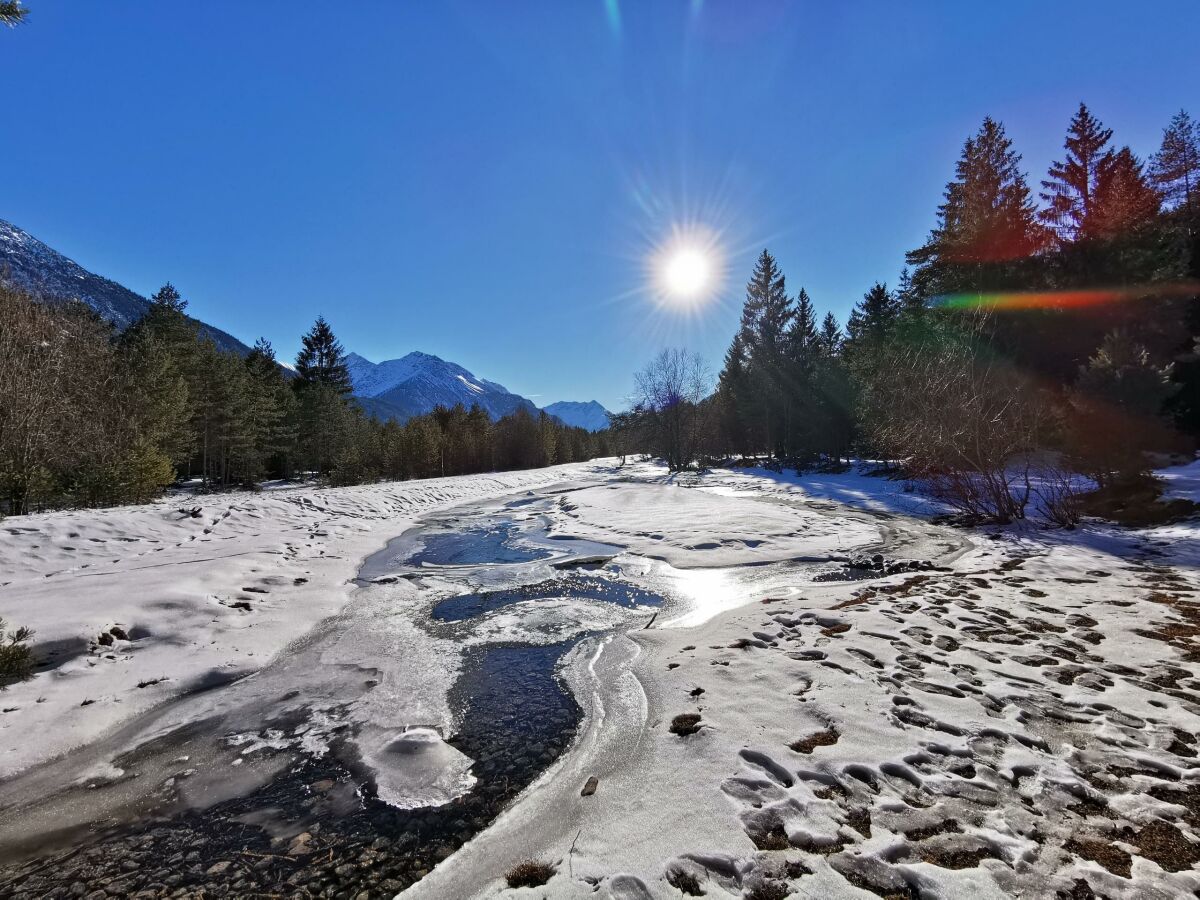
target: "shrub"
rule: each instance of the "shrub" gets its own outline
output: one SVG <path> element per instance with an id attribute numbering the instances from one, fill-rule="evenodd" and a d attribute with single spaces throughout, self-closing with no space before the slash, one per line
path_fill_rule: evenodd
<path id="1" fill-rule="evenodd" d="M 32 651 L 27 642 L 33 633 L 27 628 L 18 628 L 10 632 L 5 633 L 6 623 L 0 618 L 0 690 L 10 684 L 27 679 L 32 674 L 34 662 Z"/>
<path id="2" fill-rule="evenodd" d="M 555 869 L 552 865 L 536 860 L 525 860 L 512 868 L 506 875 L 506 881 L 511 888 L 525 887 L 536 887 L 546 884 L 555 873 Z"/>
<path id="3" fill-rule="evenodd" d="M 684 713 L 674 717 L 670 725 L 669 730 L 672 734 L 683 736 L 694 734 L 700 730 L 701 724 L 701 715 L 694 713 Z"/>

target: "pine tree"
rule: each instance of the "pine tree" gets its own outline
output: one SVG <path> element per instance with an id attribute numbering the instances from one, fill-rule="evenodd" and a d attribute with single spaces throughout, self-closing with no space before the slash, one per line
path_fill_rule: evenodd
<path id="1" fill-rule="evenodd" d="M 152 308 L 156 311 L 167 311 L 181 314 L 185 314 L 188 303 L 183 299 L 178 291 L 171 283 L 167 281 L 151 298 Z"/>
<path id="2" fill-rule="evenodd" d="M 899 308 L 897 300 L 884 283 L 877 282 L 865 293 L 863 298 L 853 309 L 847 323 L 847 340 L 854 344 L 863 344 L 867 342 L 882 339 L 898 318 Z"/>
<path id="3" fill-rule="evenodd" d="M 312 385 L 321 385 L 343 396 L 352 392 L 352 384 L 343 347 L 334 335 L 327 321 L 319 316 L 311 330 L 302 337 L 302 348 L 296 358 L 297 388 L 301 389 Z"/>
<path id="4" fill-rule="evenodd" d="M 1110 165 L 1114 153 L 1108 145 L 1113 132 L 1097 120 L 1084 104 L 1080 103 L 1079 109 L 1070 122 L 1064 146 L 1066 153 L 1065 160 L 1052 163 L 1040 197 L 1048 204 L 1041 214 L 1042 219 L 1056 230 L 1060 240 L 1070 243 L 1092 237 L 1097 190 L 1105 169 Z"/>
<path id="5" fill-rule="evenodd" d="M 764 248 L 757 261 L 752 277 L 747 284 L 740 329 L 742 343 L 751 359 L 778 353 L 791 318 L 791 303 L 786 292 L 784 276 L 772 255 Z"/>
<path id="6" fill-rule="evenodd" d="M 818 339 L 818 343 L 825 356 L 830 357 L 836 356 L 840 353 L 843 339 L 840 327 L 833 313 L 828 311 L 823 319 Z"/>
<path id="7" fill-rule="evenodd" d="M 745 417 L 750 404 L 749 390 L 748 355 L 739 329 L 725 354 L 723 366 L 718 379 L 719 419 L 725 449 L 743 456 L 751 452 L 748 428 Z M 629 418 L 623 418 L 620 422 L 622 436 L 630 435 L 635 429 L 636 419 L 631 413 Z"/>
<path id="8" fill-rule="evenodd" d="M 1160 212 L 1161 196 L 1143 174 L 1141 163 L 1127 146 L 1115 153 L 1102 171 L 1097 184 L 1092 216 L 1093 220 L 1092 233 L 1095 237 L 1108 239 L 1120 236 L 1154 220 Z"/>
<path id="9" fill-rule="evenodd" d="M 245 359 L 245 367 L 250 377 L 254 420 L 256 424 L 256 442 L 260 469 L 281 477 L 288 477 L 291 473 L 291 462 L 296 440 L 296 416 L 297 412 L 295 396 L 281 370 L 270 342 L 261 337 Z"/>
<path id="10" fill-rule="evenodd" d="M 1012 263 L 1031 256 L 1046 244 L 1045 230 L 1038 224 L 1036 211 L 1025 176 L 1020 170 L 1021 156 L 1014 152 L 1002 124 L 986 117 L 978 132 L 966 141 L 952 181 L 945 187 L 943 203 L 937 209 L 937 223 L 923 246 L 906 254 L 907 262 L 915 267 L 911 283 L 903 285 L 902 303 L 909 309 L 922 305 L 924 300 L 941 294 L 995 289 L 990 281 L 1006 276 Z"/>
<path id="11" fill-rule="evenodd" d="M 785 440 L 783 451 L 787 457 L 810 458 L 818 452 L 819 414 L 818 399 L 814 390 L 814 379 L 820 355 L 814 306 L 805 289 L 801 288 L 793 305 L 792 316 L 785 338 L 781 388 L 783 393 Z"/>
<path id="12" fill-rule="evenodd" d="M 787 295 L 784 276 L 772 255 L 765 248 L 761 253 L 747 287 L 739 335 L 747 363 L 748 393 L 750 402 L 742 411 L 748 427 L 748 439 L 755 453 L 762 450 L 778 455 L 785 455 L 786 427 L 786 336 L 794 313 L 790 299 Z"/>
<path id="13" fill-rule="evenodd" d="M 787 353 L 794 359 L 798 359 L 812 350 L 816 344 L 818 335 L 814 306 L 805 289 L 801 288 L 796 298 L 790 323 L 786 337 Z"/>
<path id="14" fill-rule="evenodd" d="M 1190 221 L 1200 212 L 1200 123 L 1194 122 L 1186 111 L 1180 110 L 1164 131 L 1161 147 L 1151 160 L 1151 174 L 1169 208 L 1185 208 Z"/>
<path id="15" fill-rule="evenodd" d="M 1164 404 L 1178 388 L 1170 382 L 1170 369 L 1154 365 L 1147 350 L 1123 331 L 1113 331 L 1106 335 L 1099 349 L 1080 370 L 1078 380 L 1071 394 L 1070 447 L 1076 465 L 1103 485 L 1117 478 L 1134 478 L 1148 470 L 1145 451 L 1162 444 L 1164 425 L 1160 417 Z"/>
<path id="16" fill-rule="evenodd" d="M 24 21 L 27 15 L 28 10 L 21 4 L 20 0 L 0 0 L 0 24 L 2 24 L 14 27 Z"/>

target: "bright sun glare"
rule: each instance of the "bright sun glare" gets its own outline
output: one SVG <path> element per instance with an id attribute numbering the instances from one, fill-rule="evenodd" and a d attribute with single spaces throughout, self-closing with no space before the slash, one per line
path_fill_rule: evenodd
<path id="1" fill-rule="evenodd" d="M 694 299 L 709 286 L 712 274 L 709 259 L 697 248 L 681 248 L 673 252 L 665 261 L 663 273 L 664 285 L 670 294 L 683 299 Z"/>
<path id="2" fill-rule="evenodd" d="M 724 255 L 716 234 L 710 230 L 699 226 L 673 228 L 671 233 L 646 255 L 647 272 L 653 291 L 659 302 L 678 311 L 699 313 L 720 293 L 725 278 Z"/>

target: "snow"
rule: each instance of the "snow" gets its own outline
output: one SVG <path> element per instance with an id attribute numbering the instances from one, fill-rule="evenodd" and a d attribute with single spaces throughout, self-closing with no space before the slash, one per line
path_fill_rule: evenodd
<path id="1" fill-rule="evenodd" d="M 603 542 L 616 543 L 641 556 L 663 560 L 677 568 L 707 568 L 771 562 L 800 558 L 816 560 L 845 555 L 877 538 L 877 530 L 865 524 L 834 519 L 803 507 L 762 503 L 759 499 L 693 489 L 678 483 L 658 484 L 618 483 L 572 492 L 558 502 L 564 516 L 560 528 L 565 532 Z"/>
<path id="2" fill-rule="evenodd" d="M 1178 498 L 1190 500 L 1194 502 L 1200 502 L 1200 459 L 1187 464 L 1161 470 L 1157 473 L 1165 483 L 1163 498 Z"/>
<path id="3" fill-rule="evenodd" d="M 1150 842 L 1155 829 L 1178 828 L 1182 846 L 1200 839 L 1194 814 L 1200 723 L 1200 655 L 1193 641 L 1200 529 L 1194 520 L 1137 532 L 1093 523 L 1076 530 L 953 529 L 927 521 L 940 507 L 903 482 L 870 476 L 863 468 L 812 476 L 737 468 L 674 477 L 657 465 L 602 462 L 543 471 L 324 490 L 307 488 L 203 498 L 195 519 L 169 501 L 142 507 L 24 517 L 0 524 L 0 614 L 79 654 L 4 693 L 0 726 L 0 779 L 81 745 L 78 778 L 100 781 L 126 777 L 113 761 L 120 728 L 154 711 L 142 738 L 219 711 L 231 717 L 230 748 L 252 768 L 270 746 L 320 752 L 332 733 L 351 733 L 385 800 L 399 806 L 441 803 L 472 787 L 471 761 L 445 740 L 457 718 L 447 699 L 470 649 L 515 641 L 547 643 L 590 632 L 563 661 L 562 675 L 585 713 L 573 746 L 487 828 L 405 892 L 403 897 L 679 898 L 667 877 L 688 872 L 710 898 L 734 898 L 772 882 L 799 896 L 860 898 L 919 891 L 923 897 L 1053 897 L 1086 882 L 1097 895 L 1114 898 L 1185 897 L 1200 888 L 1197 865 Z M 563 595 L 517 602 L 436 631 L 419 627 L 435 602 L 457 593 L 545 578 L 571 553 L 605 560 L 599 576 L 623 579 L 668 598 L 657 612 Z M 518 564 L 416 566 L 417 579 L 384 575 L 360 591 L 348 584 L 364 558 L 386 545 L 402 560 L 415 544 L 391 540 L 433 516 L 439 528 L 490 530 L 511 521 L 523 546 L 549 553 Z M 927 559 L 938 566 L 864 581 L 824 581 L 814 577 L 847 556 L 877 551 L 890 558 Z M 314 713 L 298 727 L 264 726 L 258 712 L 292 689 Z M 557 871 L 545 889 L 508 889 L 502 875 L 526 857 L 552 862 Z M 1200 489 L 1200 463 L 1161 472 L 1175 497 Z M 83 650 L 72 644 L 115 626 L 133 639 Z M 680 713 L 699 713 L 701 730 L 685 737 L 668 730 Z M 1095 847 L 1130 854 L 1127 874 L 1107 869 Z M 193 687 L 237 678 L 230 685 L 166 705 Z M 600 781 L 594 796 L 579 795 L 591 775 Z"/>
<path id="4" fill-rule="evenodd" d="M 362 399 L 381 401 L 386 407 L 367 408 L 401 419 L 430 412 L 438 405 L 450 407 L 460 403 L 469 408 L 477 404 L 496 419 L 523 406 L 532 412 L 537 410 L 530 401 L 509 391 L 502 385 L 479 378 L 463 367 L 430 354 L 414 351 L 399 359 L 386 360 L 377 364 L 353 352 L 347 354 L 346 360 L 356 396 Z"/>
<path id="5" fill-rule="evenodd" d="M 557 418 L 569 426 L 584 428 L 593 432 L 602 430 L 608 427 L 608 411 L 599 403 L 595 400 L 584 402 L 561 401 L 550 404 L 543 408 L 545 412 Z"/>
<path id="6" fill-rule="evenodd" d="M 177 498 L 142 506 L 24 516 L 0 523 L 0 618 L 34 629 L 36 645 L 70 647 L 53 668 L 3 692 L 4 715 L 0 715 L 0 780 L 95 739 L 119 725 L 199 686 L 241 678 L 264 667 L 275 654 L 346 604 L 360 560 L 424 514 L 469 500 L 487 498 L 586 475 L 602 464 L 578 464 L 544 470 L 333 489 L 299 488 L 256 494 L 237 493 L 187 499 L 182 511 Z M 115 626 L 132 639 L 101 646 L 95 641 Z M 199 505 L 198 517 L 186 511 Z"/>
<path id="7" fill-rule="evenodd" d="M 1192 752 L 1171 742 L 1200 729 L 1200 705 L 1159 688 L 1168 671 L 1197 675 L 1197 666 L 1144 630 L 1179 615 L 1153 599 L 1154 589 L 1184 592 L 1200 588 L 1189 552 L 1155 534 L 1095 526 L 1077 531 L 963 532 L 975 545 L 951 560 L 953 571 L 900 575 L 868 583 L 808 585 L 780 594 L 738 586 L 731 569 L 682 569 L 717 595 L 742 594 L 716 615 L 617 634 L 582 648 L 567 676 L 589 715 L 574 748 L 491 827 L 401 896 L 408 897 L 680 897 L 665 876 L 690 872 L 708 897 L 737 897 L 765 881 L 787 885 L 795 896 L 852 897 L 916 890 L 929 897 L 1050 897 L 1084 879 L 1100 895 L 1116 898 L 1185 896 L 1200 887 L 1195 866 L 1139 854 L 1133 836 L 1158 820 L 1197 839 L 1180 806 L 1146 793 L 1153 788 L 1180 791 L 1200 774 Z M 884 480 L 860 476 L 783 477 L 761 472 L 715 471 L 693 481 L 696 491 L 734 500 L 812 497 L 817 504 L 848 497 L 861 509 L 890 511 L 936 506 Z M 576 527 L 651 544 L 666 520 L 685 526 L 688 516 L 657 490 L 646 503 L 607 502 L 610 487 L 570 494 Z M 502 873 L 527 856 L 554 863 L 557 872 L 544 890 L 508 890 Z M 1114 842 L 1134 853 L 1128 879 L 1080 855 L 1077 842 Z M 703 729 L 688 738 L 668 733 L 675 713 L 701 713 Z M 738 536 L 739 507 L 726 518 L 703 503 L 712 532 Z M 750 837 L 775 829 L 791 849 L 759 850 Z M 827 732 L 837 740 L 799 753 L 788 745 Z M 596 795 L 580 798 L 580 786 L 591 774 L 600 777 Z M 767 513 L 762 532 L 781 538 L 782 525 Z M 1173 526 L 1194 547 L 1197 525 Z M 685 528 L 674 542 L 683 548 L 693 537 Z M 804 865 L 789 876 L 785 860 Z M 853 887 L 846 874 L 875 890 Z"/>

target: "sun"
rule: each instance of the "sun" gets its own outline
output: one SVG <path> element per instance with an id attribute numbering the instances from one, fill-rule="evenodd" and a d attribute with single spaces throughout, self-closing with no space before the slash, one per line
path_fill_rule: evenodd
<path id="1" fill-rule="evenodd" d="M 710 261 L 701 250 L 693 247 L 680 247 L 671 252 L 665 260 L 662 275 L 663 285 L 668 293 L 681 299 L 693 299 L 699 296 L 710 286 L 712 278 L 712 267 Z"/>
<path id="2" fill-rule="evenodd" d="M 713 231 L 696 227 L 685 228 L 677 227 L 651 250 L 646 257 L 647 275 L 654 295 L 662 305 L 681 311 L 698 312 L 720 293 L 725 277 L 722 247 Z"/>

